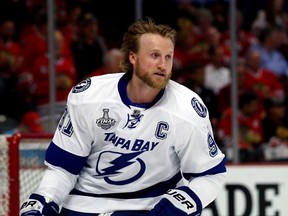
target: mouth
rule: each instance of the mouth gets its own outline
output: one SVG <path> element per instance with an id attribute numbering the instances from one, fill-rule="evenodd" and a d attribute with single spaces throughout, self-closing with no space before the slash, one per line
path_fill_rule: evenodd
<path id="1" fill-rule="evenodd" d="M 157 73 L 153 73 L 158 76 L 165 77 L 165 74 L 161 72 L 155 72 Z"/>

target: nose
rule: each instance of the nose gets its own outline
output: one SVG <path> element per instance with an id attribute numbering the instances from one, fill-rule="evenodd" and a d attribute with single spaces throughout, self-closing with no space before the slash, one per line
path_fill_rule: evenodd
<path id="1" fill-rule="evenodd" d="M 159 58 L 158 65 L 159 68 L 165 68 L 165 58 L 163 57 L 161 58 Z"/>

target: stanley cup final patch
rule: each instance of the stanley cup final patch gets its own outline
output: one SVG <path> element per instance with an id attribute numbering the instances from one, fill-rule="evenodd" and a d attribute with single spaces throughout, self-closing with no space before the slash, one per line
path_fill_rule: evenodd
<path id="1" fill-rule="evenodd" d="M 105 130 L 109 129 L 115 125 L 116 121 L 115 119 L 109 117 L 109 109 L 105 108 L 104 110 L 103 108 L 103 116 L 100 118 L 96 120 L 96 123 L 98 127 L 100 127 Z"/>
<path id="2" fill-rule="evenodd" d="M 205 118 L 207 115 L 207 109 L 203 104 L 199 102 L 200 101 L 196 99 L 198 98 L 193 97 L 191 101 L 192 106 L 196 112 L 200 117 Z"/>

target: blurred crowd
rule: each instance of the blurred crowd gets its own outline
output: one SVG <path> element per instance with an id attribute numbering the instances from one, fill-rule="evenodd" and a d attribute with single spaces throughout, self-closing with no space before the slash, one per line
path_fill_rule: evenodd
<path id="1" fill-rule="evenodd" d="M 237 99 L 238 109 L 240 162 L 251 162 L 288 160 L 288 13 L 284 6 L 284 0 L 266 0 L 264 6 L 260 7 L 248 28 L 244 28 L 244 12 L 237 9 L 236 21 L 237 40 L 235 44 L 231 44 L 230 31 L 229 13 L 226 1 L 218 1 L 206 7 L 200 4 L 193 4 L 194 1 L 177 1 L 175 9 L 175 19 L 173 25 L 179 31 L 175 50 L 173 74 L 172 79 L 186 86 L 199 94 L 207 106 L 214 131 L 214 135 L 220 148 L 225 152 L 229 160 L 233 160 L 232 129 L 232 111 L 231 101 L 232 75 L 237 76 Z M 0 20 L 0 94 L 2 101 L 0 108 L 0 133 L 12 133 L 16 130 L 26 133 L 45 133 L 49 132 L 46 124 L 49 120 L 49 68 L 47 14 L 46 1 L 31 0 L 26 2 L 23 9 L 30 18 L 19 23 L 12 17 L 5 17 Z M 55 45 L 55 74 L 56 102 L 55 106 L 56 120 L 60 117 L 64 109 L 67 95 L 73 85 L 90 76 L 119 72 L 119 63 L 122 58 L 122 53 L 119 46 L 120 41 L 107 41 L 106 35 L 101 34 L 101 24 L 97 18 L 97 14 L 84 10 L 79 1 L 56 0 Z M 236 47 L 237 55 L 236 71 L 231 71 L 231 58 L 232 46 Z"/>

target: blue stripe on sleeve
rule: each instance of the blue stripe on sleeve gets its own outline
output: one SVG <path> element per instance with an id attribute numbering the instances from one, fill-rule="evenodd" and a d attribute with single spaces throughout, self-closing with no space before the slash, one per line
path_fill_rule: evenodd
<path id="1" fill-rule="evenodd" d="M 226 156 L 218 165 L 204 172 L 200 173 L 183 173 L 184 178 L 188 180 L 189 179 L 191 178 L 189 177 L 198 177 L 207 175 L 211 175 L 221 173 L 225 173 L 226 171 Z"/>
<path id="2" fill-rule="evenodd" d="M 56 143 L 51 142 L 46 152 L 45 160 L 52 165 L 60 167 L 75 175 L 78 175 L 82 169 L 86 161 L 87 157 L 82 157 L 68 152 L 62 149 L 55 144 Z"/>

